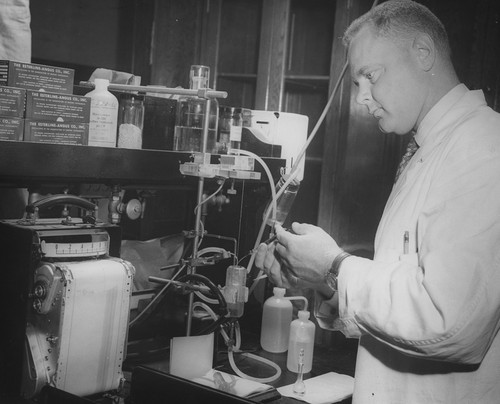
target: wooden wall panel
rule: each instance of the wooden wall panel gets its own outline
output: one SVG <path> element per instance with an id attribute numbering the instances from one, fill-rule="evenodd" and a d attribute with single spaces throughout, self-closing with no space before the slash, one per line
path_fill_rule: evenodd
<path id="1" fill-rule="evenodd" d="M 200 53 L 200 34 L 202 27 L 202 15 L 204 2 L 196 0 L 185 0 L 181 2 L 173 0 L 156 1 L 152 56 L 152 80 L 152 84 L 164 85 L 168 87 L 182 86 L 189 89 L 189 67 L 193 64 L 199 63 Z"/>
<path id="2" fill-rule="evenodd" d="M 287 44 L 288 20 L 289 16 L 290 0 L 275 0 L 271 1 L 265 1 L 262 16 L 262 21 L 261 42 L 259 56 L 258 77 L 256 95 L 256 104 L 254 109 L 263 110 L 273 110 L 282 111 L 281 105 L 283 96 L 285 59 Z"/>

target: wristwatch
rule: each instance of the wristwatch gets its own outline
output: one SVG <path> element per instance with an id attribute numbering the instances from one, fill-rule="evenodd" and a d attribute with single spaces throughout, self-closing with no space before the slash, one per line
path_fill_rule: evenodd
<path id="1" fill-rule="evenodd" d="M 338 291 L 338 278 L 339 270 L 340 266 L 344 259 L 351 255 L 343 250 L 341 253 L 336 256 L 332 263 L 330 267 L 327 271 L 325 275 L 325 281 L 328 286 L 334 291 Z"/>

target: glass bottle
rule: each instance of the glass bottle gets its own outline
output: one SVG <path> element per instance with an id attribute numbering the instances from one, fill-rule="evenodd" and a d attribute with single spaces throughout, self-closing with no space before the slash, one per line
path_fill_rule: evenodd
<path id="1" fill-rule="evenodd" d="M 209 100 L 197 97 L 181 97 L 178 102 L 174 135 L 174 150 L 178 151 L 203 152 L 203 128 L 205 120 L 205 116 L 208 102 L 210 102 L 208 131 L 205 152 L 210 153 L 217 153 L 217 136 L 218 114 L 218 101 L 214 97 Z M 210 71 L 209 67 L 200 65 L 192 65 L 190 72 L 190 89 L 196 90 L 208 88 Z"/>
<path id="2" fill-rule="evenodd" d="M 94 81 L 96 88 L 85 95 L 91 99 L 88 146 L 112 147 L 116 147 L 117 139 L 117 131 L 118 99 L 112 93 L 108 91 L 109 80 L 96 78 Z"/>
<path id="3" fill-rule="evenodd" d="M 145 97 L 133 94 L 124 94 L 120 96 L 120 102 L 118 116 L 118 141 L 117 146 L 121 148 L 136 149 L 142 149 L 142 138 L 144 119 L 144 98 Z"/>
<path id="4" fill-rule="evenodd" d="M 291 209 L 300 186 L 300 181 L 294 178 L 280 196 L 277 201 L 276 206 L 276 218 L 273 222 L 272 215 L 272 211 L 270 212 L 267 220 L 267 224 L 272 227 L 277 223 L 283 225 Z M 276 193 L 280 190 L 288 178 L 287 175 L 281 177 L 276 186 Z M 264 215 L 271 206 L 269 203 L 264 212 Z"/>

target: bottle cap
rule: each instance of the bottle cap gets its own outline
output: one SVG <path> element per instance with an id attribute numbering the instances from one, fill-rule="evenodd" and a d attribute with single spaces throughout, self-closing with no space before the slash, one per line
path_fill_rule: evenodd
<path id="1" fill-rule="evenodd" d="M 120 95 L 120 100 L 142 101 L 144 101 L 144 96 L 142 95 L 137 94 L 133 93 L 123 93 L 121 94 Z"/>
<path id="2" fill-rule="evenodd" d="M 273 289 L 273 293 L 275 297 L 284 297 L 286 290 L 285 288 L 274 287 Z"/>
<path id="3" fill-rule="evenodd" d="M 96 78 L 94 80 L 95 88 L 104 89 L 102 88 L 107 89 L 108 85 L 109 85 L 109 81 L 108 79 Z"/>
<path id="4" fill-rule="evenodd" d="M 310 316 L 310 312 L 309 311 L 301 310 L 298 313 L 298 317 L 299 319 L 304 321 L 308 320 Z"/>

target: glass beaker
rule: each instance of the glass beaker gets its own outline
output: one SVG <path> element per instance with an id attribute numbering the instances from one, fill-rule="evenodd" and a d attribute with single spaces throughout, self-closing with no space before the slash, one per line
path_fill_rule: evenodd
<path id="1" fill-rule="evenodd" d="M 214 98 L 209 100 L 197 97 L 181 97 L 178 102 L 174 135 L 174 150 L 181 151 L 217 153 L 218 100 Z M 190 72 L 190 88 L 195 90 L 208 88 L 209 80 L 209 66 L 193 65 Z M 203 131 L 208 102 L 209 106 L 208 133 L 205 150 L 203 150 Z"/>

